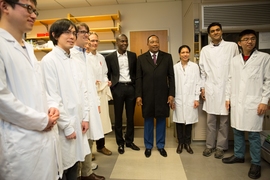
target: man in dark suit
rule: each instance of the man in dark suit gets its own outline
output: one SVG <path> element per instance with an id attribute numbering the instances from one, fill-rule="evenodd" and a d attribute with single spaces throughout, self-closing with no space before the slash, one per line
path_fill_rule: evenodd
<path id="1" fill-rule="evenodd" d="M 136 89 L 137 105 L 142 106 L 142 111 L 144 119 L 144 133 L 145 155 L 147 158 L 151 156 L 151 151 L 153 147 L 153 140 L 154 118 L 156 118 L 156 145 L 160 153 L 163 157 L 167 157 L 167 153 L 164 148 L 165 144 L 166 119 L 169 115 L 169 111 L 170 107 L 173 108 L 173 104 L 175 93 L 175 87 L 172 55 L 159 50 L 159 39 L 156 35 L 152 35 L 147 38 L 147 43 L 149 51 L 143 54 L 138 57 L 136 79 Z"/>
<path id="2" fill-rule="evenodd" d="M 124 152 L 124 144 L 134 150 L 141 150 L 133 143 L 134 139 L 134 113 L 136 100 L 135 95 L 135 88 L 136 68 L 137 58 L 136 54 L 127 50 L 128 44 L 128 40 L 126 35 L 121 34 L 116 38 L 116 42 L 118 50 L 112 53 L 105 57 L 108 69 L 108 78 L 112 83 L 111 87 L 111 91 L 113 96 L 114 105 L 115 121 L 115 131 L 116 141 L 118 145 L 118 152 L 123 155 Z M 123 138 L 122 125 L 122 116 L 124 104 L 125 104 L 126 113 L 127 119 L 127 125 L 126 130 L 125 139 Z"/>

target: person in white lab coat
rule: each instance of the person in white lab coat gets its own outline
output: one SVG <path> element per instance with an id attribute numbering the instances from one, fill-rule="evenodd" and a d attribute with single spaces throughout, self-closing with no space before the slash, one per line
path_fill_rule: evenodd
<path id="1" fill-rule="evenodd" d="M 26 180 L 33 180 L 37 179 L 42 180 L 56 180 L 62 176 L 62 169 L 61 154 L 56 124 L 59 117 L 58 105 L 46 92 L 43 82 L 40 66 L 34 54 L 33 48 L 23 40 L 23 34 L 31 31 L 34 23 L 38 15 L 36 8 L 37 3 L 36 0 L 31 0 L 9 1 L 0 1 L 0 95 L 0 180 L 16 180 L 21 179 Z"/>
<path id="2" fill-rule="evenodd" d="M 112 100 L 112 96 L 110 88 L 111 84 L 111 81 L 109 81 L 107 76 L 108 70 L 104 56 L 97 52 L 99 41 L 97 33 L 93 32 L 90 32 L 88 43 L 85 47 L 86 47 L 87 57 L 87 59 L 92 68 L 93 69 L 91 69 L 94 75 L 97 89 L 97 92 L 100 99 L 100 106 L 101 110 L 100 115 L 104 134 L 107 134 L 112 131 L 111 118 L 110 120 L 109 111 L 109 105 L 107 101 Z M 111 155 L 112 153 L 110 150 L 105 147 L 105 137 L 98 140 L 96 140 L 96 143 L 97 151 L 102 153 L 106 155 Z"/>
<path id="3" fill-rule="evenodd" d="M 234 154 L 230 157 L 222 159 L 223 163 L 231 164 L 232 163 L 243 163 L 245 160 L 245 131 L 248 131 L 248 138 L 250 145 L 251 166 L 247 176 L 255 180 L 261 176 L 261 168 L 260 164 L 261 160 L 261 144 L 260 133 L 262 130 L 264 115 L 267 109 L 267 105 L 270 98 L 270 55 L 256 50 L 256 31 L 248 29 L 240 32 L 238 43 L 241 49 L 241 54 L 235 57 L 231 60 L 230 73 L 227 83 L 226 94 L 226 105 L 227 109 L 231 108 L 231 124 L 234 134 Z"/>
<path id="4" fill-rule="evenodd" d="M 89 149 L 86 133 L 89 126 L 89 111 L 87 89 L 83 76 L 75 60 L 70 57 L 70 49 L 73 47 L 76 40 L 77 32 L 76 26 L 69 20 L 65 19 L 60 19 L 53 23 L 50 28 L 49 33 L 50 38 L 55 46 L 51 52 L 50 52 L 42 58 L 41 64 L 44 75 L 45 84 L 48 92 L 57 102 L 59 104 L 60 116 L 58 123 L 59 135 L 61 144 L 63 167 L 65 171 L 63 179 L 72 180 L 77 180 L 77 171 L 78 161 L 83 161 L 85 156 L 90 153 L 90 147 Z"/>
<path id="5" fill-rule="evenodd" d="M 224 155 L 224 151 L 228 149 L 228 142 L 229 120 L 228 116 L 229 112 L 226 108 L 224 104 L 225 100 L 225 91 L 226 81 L 228 77 L 229 67 L 231 58 L 238 54 L 239 54 L 238 48 L 236 43 L 224 41 L 222 38 L 222 27 L 220 23 L 214 22 L 209 25 L 207 29 L 209 37 L 212 39 L 209 45 L 203 47 L 200 53 L 200 57 L 199 64 L 201 72 L 202 85 L 201 90 L 201 96 L 204 101 L 203 106 L 203 110 L 207 112 L 207 128 L 206 147 L 202 154 L 208 158 L 215 151 L 215 158 L 221 159 Z M 217 127 L 217 119 L 219 116 L 219 127 Z"/>
<path id="6" fill-rule="evenodd" d="M 178 146 L 176 151 L 178 154 L 182 153 L 183 147 L 185 148 L 188 153 L 193 154 L 193 150 L 190 146 L 191 140 L 192 124 L 198 122 L 198 112 L 200 89 L 200 75 L 199 68 L 197 64 L 189 60 L 190 54 L 190 47 L 186 45 L 180 46 L 178 51 L 180 59 L 178 63 L 174 65 L 175 85 L 174 112 L 173 110 L 173 120 L 176 124 L 177 135 L 178 141 Z"/>
<path id="7" fill-rule="evenodd" d="M 92 140 L 97 140 L 104 137 L 104 132 L 103 134 L 102 126 L 99 113 L 100 104 L 98 95 L 97 95 L 94 76 L 91 68 L 86 59 L 85 46 L 88 42 L 89 32 L 89 26 L 85 23 L 77 23 L 76 26 L 78 30 L 77 39 L 74 47 L 70 50 L 71 56 L 75 63 L 79 66 L 80 72 L 81 72 L 86 83 L 88 95 L 88 100 L 87 104 L 89 105 L 90 111 L 90 118 L 89 129 L 87 133 L 88 141 L 88 145 L 91 150 L 92 146 Z M 84 180 L 103 180 L 106 179 L 102 176 L 96 175 L 92 170 L 97 168 L 97 164 L 92 163 L 92 154 L 88 154 L 80 164 L 79 169 L 79 174 L 78 172 L 79 179 Z"/>

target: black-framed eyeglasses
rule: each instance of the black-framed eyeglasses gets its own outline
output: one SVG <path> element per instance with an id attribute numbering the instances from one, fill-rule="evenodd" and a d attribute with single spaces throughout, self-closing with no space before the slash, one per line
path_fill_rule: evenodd
<path id="1" fill-rule="evenodd" d="M 77 32 L 76 31 L 66 30 L 68 31 L 64 31 L 63 33 L 68 35 L 72 35 L 71 34 L 76 37 L 77 37 Z"/>
<path id="2" fill-rule="evenodd" d="M 13 2 L 13 3 L 18 5 L 26 9 L 27 9 L 28 13 L 30 14 L 34 13 L 37 17 L 39 15 L 38 11 L 31 6 L 32 5 L 26 4 L 25 4 L 17 2 Z"/>
<path id="3" fill-rule="evenodd" d="M 80 33 L 84 35 L 89 35 L 89 32 L 87 31 L 82 30 L 77 32 Z"/>

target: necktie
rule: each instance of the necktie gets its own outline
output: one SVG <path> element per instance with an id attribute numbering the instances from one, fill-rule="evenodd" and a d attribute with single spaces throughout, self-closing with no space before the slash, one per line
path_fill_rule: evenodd
<path id="1" fill-rule="evenodd" d="M 153 61 L 155 65 L 157 60 L 156 58 L 156 54 L 153 54 Z"/>

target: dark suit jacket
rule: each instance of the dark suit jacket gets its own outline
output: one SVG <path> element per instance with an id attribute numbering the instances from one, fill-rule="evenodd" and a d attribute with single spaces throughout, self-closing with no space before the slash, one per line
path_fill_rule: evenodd
<path id="1" fill-rule="evenodd" d="M 143 104 L 142 106 L 143 118 L 156 117 L 169 117 L 169 105 L 167 104 L 168 96 L 175 96 L 175 82 L 174 77 L 173 62 L 171 54 L 161 51 L 159 51 L 157 61 L 155 66 L 151 55 L 149 51 L 139 56 L 138 57 L 136 79 L 136 97 L 142 97 Z"/>
<path id="2" fill-rule="evenodd" d="M 112 88 L 119 82 L 120 73 L 118 60 L 117 53 L 116 51 L 112 53 L 111 53 L 105 57 L 106 63 L 107 63 L 108 71 L 108 78 L 112 83 L 111 89 Z M 129 66 L 129 71 L 131 80 L 134 84 L 135 86 L 136 73 L 136 69 L 137 57 L 135 53 L 133 52 L 127 51 L 128 62 Z"/>

